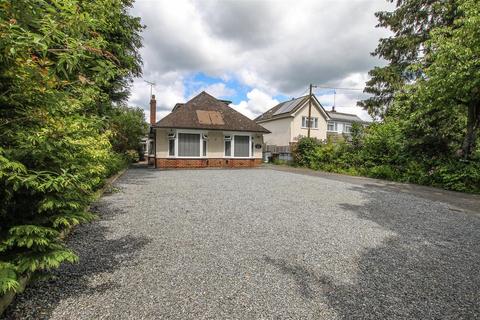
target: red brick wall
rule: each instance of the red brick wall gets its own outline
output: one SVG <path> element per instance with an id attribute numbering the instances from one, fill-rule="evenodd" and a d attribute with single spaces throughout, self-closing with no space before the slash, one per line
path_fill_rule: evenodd
<path id="1" fill-rule="evenodd" d="M 233 168 L 246 167 L 253 167 L 261 165 L 261 159 L 224 159 L 220 158 L 208 159 L 178 159 L 160 158 L 156 159 L 157 168 L 195 168 L 218 167 L 229 167 Z"/>

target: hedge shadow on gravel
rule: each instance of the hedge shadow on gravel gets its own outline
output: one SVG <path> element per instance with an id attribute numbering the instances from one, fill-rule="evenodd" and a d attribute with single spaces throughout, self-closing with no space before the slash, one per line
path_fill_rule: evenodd
<path id="1" fill-rule="evenodd" d="M 282 273 L 294 279 L 301 297 L 316 302 L 326 302 L 337 314 L 342 319 L 445 319 L 472 319 L 480 317 L 480 305 L 478 295 L 480 289 L 480 220 L 478 216 L 441 209 L 432 214 L 425 205 L 418 205 L 419 211 L 401 211 L 402 200 L 398 204 L 389 202 L 385 192 L 359 187 L 352 187 L 351 190 L 363 193 L 366 201 L 363 205 L 339 204 L 341 208 L 351 212 L 360 218 L 374 222 L 383 228 L 393 231 L 397 235 L 385 239 L 380 246 L 366 250 L 358 261 L 358 272 L 352 277 L 356 281 L 354 285 L 340 283 L 312 266 L 294 261 L 264 257 L 265 262 L 275 267 Z"/>
<path id="2" fill-rule="evenodd" d="M 68 244 L 78 255 L 80 259 L 77 264 L 65 264 L 58 269 L 45 274 L 42 280 L 35 281 L 28 286 L 24 293 L 18 295 L 15 301 L 6 311 L 4 315 L 5 319 L 48 319 L 61 301 L 73 297 L 105 292 L 118 287 L 117 283 L 107 281 L 96 286 L 91 286 L 90 281 L 94 276 L 106 273 L 111 273 L 120 268 L 136 265 L 134 257 L 152 241 L 145 237 L 138 237 L 129 235 L 114 239 L 107 238 L 108 228 L 101 225 L 98 220 L 91 223 L 77 227 L 69 237 Z M 101 220 L 107 220 L 118 214 L 124 214 L 123 210 L 111 209 L 100 201 L 91 208 L 99 214 Z"/>
<path id="3" fill-rule="evenodd" d="M 480 291 L 480 217 L 468 214 L 451 211 L 445 206 L 438 206 L 434 212 L 427 202 L 400 193 L 397 197 L 408 197 L 397 203 L 385 192 L 363 187 L 351 187 L 350 190 L 362 193 L 367 201 L 362 205 L 340 204 L 341 208 L 352 212 L 360 218 L 374 222 L 383 228 L 394 232 L 395 236 L 385 239 L 381 246 L 369 249 L 363 254 L 358 262 L 357 282 L 354 286 L 334 284 L 331 280 L 323 279 L 335 289 L 327 296 L 329 305 L 343 318 L 362 318 L 385 319 L 400 318 L 405 319 L 458 318 L 478 318 L 480 314 L 478 295 Z M 404 201 L 411 201 L 415 210 L 403 210 Z"/>

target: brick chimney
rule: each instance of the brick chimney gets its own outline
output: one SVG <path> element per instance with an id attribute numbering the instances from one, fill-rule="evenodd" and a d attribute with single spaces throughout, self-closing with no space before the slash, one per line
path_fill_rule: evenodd
<path id="1" fill-rule="evenodd" d="M 153 125 L 156 123 L 156 102 L 155 95 L 152 94 L 151 96 L 150 105 L 150 124 Z"/>
<path id="2" fill-rule="evenodd" d="M 331 112 L 336 112 L 335 107 L 333 104 Z"/>

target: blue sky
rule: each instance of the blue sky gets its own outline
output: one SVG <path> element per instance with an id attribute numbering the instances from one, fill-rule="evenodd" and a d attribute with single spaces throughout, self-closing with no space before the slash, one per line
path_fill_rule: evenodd
<path id="1" fill-rule="evenodd" d="M 221 95 L 216 95 L 216 97 L 232 101 L 233 104 L 238 104 L 247 99 L 247 94 L 254 89 L 253 87 L 243 84 L 234 76 L 225 76 L 224 78 L 209 76 L 202 72 L 198 72 L 189 76 L 184 79 L 185 93 L 186 97 L 191 97 L 197 94 L 202 90 L 217 84 L 224 84 L 226 89 L 225 93 Z M 277 100 L 282 101 L 290 98 L 290 97 L 282 94 L 278 94 L 272 97 Z"/>

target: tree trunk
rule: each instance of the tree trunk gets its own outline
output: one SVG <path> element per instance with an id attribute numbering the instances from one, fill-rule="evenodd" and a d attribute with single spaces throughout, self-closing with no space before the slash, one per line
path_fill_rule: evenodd
<path id="1" fill-rule="evenodd" d="M 465 159 L 470 158 L 475 149 L 475 146 L 477 138 L 478 130 L 480 126 L 480 101 L 473 101 L 468 105 L 467 118 L 467 131 L 464 140 L 462 148 L 462 154 Z"/>

